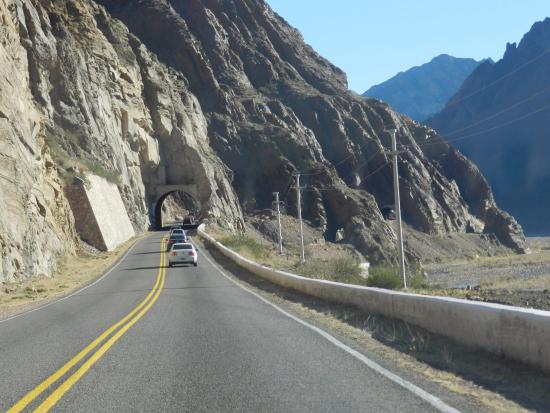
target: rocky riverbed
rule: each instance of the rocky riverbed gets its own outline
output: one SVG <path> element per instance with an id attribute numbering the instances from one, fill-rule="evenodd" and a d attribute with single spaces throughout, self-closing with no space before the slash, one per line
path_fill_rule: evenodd
<path id="1" fill-rule="evenodd" d="M 527 238 L 531 253 L 526 255 L 503 255 L 492 257 L 475 258 L 471 260 L 431 264 L 425 266 L 430 284 L 438 291 L 443 291 L 447 294 L 475 300 L 505 304 L 537 309 L 550 310 L 550 237 Z"/>

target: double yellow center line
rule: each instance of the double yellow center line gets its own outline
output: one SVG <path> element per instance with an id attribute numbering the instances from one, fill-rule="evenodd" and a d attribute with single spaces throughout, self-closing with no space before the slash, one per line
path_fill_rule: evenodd
<path id="1" fill-rule="evenodd" d="M 161 252 L 160 263 L 155 284 L 147 296 L 127 315 L 106 330 L 92 342 L 58 370 L 28 393 L 8 410 L 7 413 L 13 413 L 20 412 L 24 409 L 52 385 L 67 374 L 74 367 L 103 343 L 81 366 L 52 391 L 48 397 L 36 408 L 34 412 L 48 412 L 79 379 L 137 322 L 137 321 L 145 315 L 157 300 L 164 286 L 166 261 L 165 246 L 166 239 L 164 237 L 161 242 Z"/>

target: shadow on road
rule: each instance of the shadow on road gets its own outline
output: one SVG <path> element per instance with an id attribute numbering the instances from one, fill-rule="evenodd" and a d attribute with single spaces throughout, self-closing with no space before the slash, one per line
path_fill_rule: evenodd
<path id="1" fill-rule="evenodd" d="M 129 271 L 146 270 L 153 270 L 163 268 L 168 268 L 168 266 L 150 266 L 148 267 L 142 267 L 124 268 L 121 270 L 125 271 Z"/>
<path id="2" fill-rule="evenodd" d="M 281 287 L 258 277 L 233 263 L 208 244 L 204 243 L 207 250 L 224 269 L 239 280 L 255 288 L 273 295 L 285 301 L 287 305 L 297 304 L 322 315 L 327 320 L 334 319 L 346 325 L 362 331 L 384 345 L 403 353 L 436 370 L 433 381 L 438 381 L 437 371 L 449 372 L 473 384 L 474 395 L 476 386 L 497 394 L 527 409 L 539 412 L 550 412 L 550 376 L 533 367 L 480 350 L 470 348 L 402 321 L 364 312 L 354 307 L 325 301 Z M 328 321 L 319 323 L 323 328 L 327 328 Z"/>

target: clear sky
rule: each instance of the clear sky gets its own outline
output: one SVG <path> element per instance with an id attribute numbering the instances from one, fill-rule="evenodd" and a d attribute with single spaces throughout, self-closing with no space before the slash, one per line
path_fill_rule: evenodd
<path id="1" fill-rule="evenodd" d="M 273 9 L 301 32 L 305 39 L 315 50 L 347 73 L 350 90 L 362 93 L 375 84 L 385 81 L 397 73 L 428 61 L 440 54 L 445 53 L 458 57 L 471 57 L 477 59 L 489 57 L 496 61 L 501 58 L 507 42 L 518 42 L 535 22 L 550 16 L 550 0 L 267 0 Z"/>

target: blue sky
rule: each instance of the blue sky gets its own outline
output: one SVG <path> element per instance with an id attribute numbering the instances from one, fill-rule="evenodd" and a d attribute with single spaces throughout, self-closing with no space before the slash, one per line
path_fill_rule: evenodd
<path id="1" fill-rule="evenodd" d="M 306 41 L 318 52 L 347 73 L 350 89 L 363 94 L 370 86 L 386 80 L 399 72 L 428 61 L 437 55 L 444 53 L 459 57 L 471 57 L 477 59 L 490 57 L 496 60 L 501 58 L 507 42 L 518 42 L 535 22 L 550 16 L 550 0 L 267 0 L 271 7 L 302 33 Z"/>

